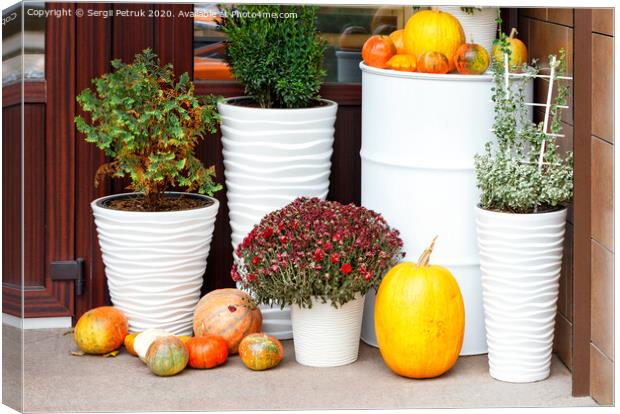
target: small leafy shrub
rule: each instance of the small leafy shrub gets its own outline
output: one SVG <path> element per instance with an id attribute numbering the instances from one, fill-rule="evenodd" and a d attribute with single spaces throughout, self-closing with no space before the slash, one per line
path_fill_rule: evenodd
<path id="1" fill-rule="evenodd" d="M 294 304 L 304 307 L 312 307 L 312 296 L 319 296 L 323 302 L 329 301 L 336 307 L 353 299 L 357 293 L 364 294 L 370 289 L 377 286 L 383 274 L 405 255 L 400 252 L 403 245 L 398 231 L 390 228 L 382 216 L 370 210 L 350 204 L 344 205 L 337 202 L 323 201 L 317 198 L 298 198 L 287 206 L 267 215 L 252 230 L 235 251 L 243 260 L 243 265 L 238 268 L 234 265 L 231 275 L 234 281 L 240 281 L 255 294 L 258 301 L 264 303 L 277 303 L 282 306 Z"/>
<path id="2" fill-rule="evenodd" d="M 303 108 L 316 105 L 319 95 L 320 84 L 326 73 L 322 64 L 326 46 L 324 41 L 320 39 L 316 27 L 317 7 L 302 6 L 258 5 L 239 5 L 236 9 L 228 11 L 221 27 L 222 31 L 227 35 L 227 60 L 236 79 L 242 83 L 248 96 L 252 97 L 261 108 Z"/>
<path id="3" fill-rule="evenodd" d="M 525 66 L 521 69 L 528 75 L 518 80 L 511 80 L 512 87 L 507 95 L 505 88 L 504 61 L 494 61 L 492 64 L 494 77 L 493 100 L 495 107 L 495 117 L 493 128 L 497 142 L 488 142 L 485 147 L 485 153 L 475 156 L 475 165 L 477 184 L 481 192 L 480 205 L 482 209 L 516 213 L 531 213 L 555 209 L 570 201 L 573 193 L 573 155 L 570 151 L 564 156 L 559 154 L 555 136 L 549 136 L 544 133 L 543 122 L 536 124 L 530 121 L 528 115 L 528 108 L 525 104 L 525 88 L 530 78 L 540 72 L 536 66 Z M 561 106 L 566 105 L 567 88 L 562 80 L 555 80 L 554 87 L 557 93 L 550 110 L 549 129 L 550 134 L 557 134 L 561 132 Z M 556 74 L 562 77 L 565 73 L 565 60 L 564 51 L 560 51 L 560 55 L 556 60 Z M 510 52 L 506 48 L 505 34 L 501 33 L 499 41 L 504 50 Z M 540 150 L 544 141 L 543 165 L 539 165 Z"/>
<path id="4" fill-rule="evenodd" d="M 182 74 L 176 84 L 172 65 L 161 66 L 158 58 L 149 48 L 137 55 L 133 63 L 126 64 L 117 59 L 111 62 L 114 71 L 93 80 L 95 91 L 86 89 L 76 98 L 82 109 L 91 115 L 88 123 L 81 115 L 74 118 L 78 131 L 84 133 L 86 141 L 97 145 L 112 160 L 98 167 L 95 179 L 96 186 L 103 176 L 122 177 L 127 176 L 131 178 L 130 190 L 144 194 L 144 201 L 147 210 L 157 210 L 165 191 L 178 186 L 190 191 L 211 195 L 222 187 L 214 182 L 214 167 L 206 168 L 194 154 L 194 148 L 206 132 L 215 133 L 219 120 L 214 97 L 194 97 L 194 86 L 187 73 Z"/>

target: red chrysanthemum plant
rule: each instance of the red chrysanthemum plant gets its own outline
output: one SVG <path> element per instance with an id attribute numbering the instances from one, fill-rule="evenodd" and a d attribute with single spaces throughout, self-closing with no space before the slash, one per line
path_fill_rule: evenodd
<path id="1" fill-rule="evenodd" d="M 401 251 L 403 244 L 398 231 L 391 228 L 381 215 L 368 209 L 350 204 L 344 205 L 337 202 L 323 201 L 317 198 L 299 198 L 288 205 L 267 215 L 250 232 L 236 250 L 237 255 L 243 259 L 243 266 L 233 266 L 231 274 L 233 279 L 252 291 L 259 302 L 277 304 L 283 306 L 295 304 L 304 307 L 311 307 L 314 299 L 324 303 L 329 301 L 334 307 L 338 307 L 376 287 L 384 273 L 405 256 Z"/>

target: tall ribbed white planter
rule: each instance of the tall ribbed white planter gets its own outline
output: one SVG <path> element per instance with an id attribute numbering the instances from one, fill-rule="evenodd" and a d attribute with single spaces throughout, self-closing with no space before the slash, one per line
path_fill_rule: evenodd
<path id="1" fill-rule="evenodd" d="M 202 195 L 172 192 L 167 194 L 171 196 L 187 196 L 204 198 L 213 202 L 209 206 L 189 210 L 166 212 L 142 212 L 115 210 L 104 206 L 113 199 L 134 196 L 130 194 L 108 196 L 92 201 L 91 206 L 94 216 L 111 299 L 115 307 L 124 312 L 128 319 L 130 332 L 140 332 L 150 328 L 161 328 L 177 335 L 191 335 L 193 312 L 199 299 L 219 203 L 216 199 Z"/>
<path id="2" fill-rule="evenodd" d="M 468 14 L 461 10 L 461 7 L 455 6 L 440 6 L 441 10 L 449 13 L 456 17 L 460 22 L 463 28 L 465 34 L 466 42 L 471 43 L 472 41 L 486 48 L 490 55 L 492 44 L 497 35 L 497 24 L 496 20 L 498 15 L 498 7 L 483 7 L 482 10 L 474 10 L 473 14 Z"/>
<path id="3" fill-rule="evenodd" d="M 247 97 L 235 97 L 217 105 L 222 119 L 221 125 L 226 187 L 233 248 L 237 246 L 256 224 L 268 213 L 281 208 L 300 196 L 326 198 L 328 191 L 337 103 L 322 99 L 322 106 L 300 109 L 267 109 L 242 105 L 249 102 Z M 263 331 L 280 339 L 292 339 L 292 331 L 288 307 L 283 310 L 262 305 Z"/>
<path id="4" fill-rule="evenodd" d="M 361 200 L 363 206 L 381 213 L 391 225 L 400 230 L 405 252 L 413 259 L 426 248 L 429 240 L 439 235 L 439 241 L 433 255 L 433 261 L 449 269 L 458 282 L 463 298 L 466 318 L 464 340 L 460 355 L 482 354 L 487 350 L 482 302 L 482 292 L 476 235 L 474 206 L 480 199 L 475 179 L 474 155 L 483 151 L 485 143 L 494 137 L 489 127 L 493 124 L 494 110 L 491 101 L 493 82 L 491 74 L 477 75 L 412 73 L 374 68 L 362 63 L 362 177 Z M 366 296 L 362 337 L 366 343 L 376 346 L 374 323 L 374 305 L 375 293 L 372 289 Z M 530 103 L 533 92 L 533 82 L 529 82 L 525 99 Z"/>
<path id="5" fill-rule="evenodd" d="M 296 305 L 291 306 L 291 315 L 293 327 L 294 344 L 296 361 L 303 365 L 318 367 L 331 367 L 345 365 L 355 362 L 358 357 L 359 345 L 364 302 L 364 296 L 362 295 L 338 308 L 334 308 L 329 302 L 323 304 L 319 298 L 313 298 L 312 308 L 302 308 Z"/>
<path id="6" fill-rule="evenodd" d="M 477 228 L 480 257 L 490 376 L 499 380 L 511 382 L 530 382 L 542 380 L 549 377 L 553 345 L 554 328 L 558 297 L 566 219 L 566 209 L 541 214 L 513 214 L 489 211 L 477 208 Z"/>

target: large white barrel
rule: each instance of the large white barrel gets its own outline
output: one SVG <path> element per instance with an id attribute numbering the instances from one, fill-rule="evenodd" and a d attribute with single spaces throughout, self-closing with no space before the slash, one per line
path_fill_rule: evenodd
<path id="1" fill-rule="evenodd" d="M 372 68 L 362 63 L 362 172 L 362 205 L 382 214 L 390 225 L 400 230 L 407 256 L 405 260 L 415 261 L 435 235 L 439 236 L 430 262 L 447 267 L 458 281 L 465 303 L 465 336 L 461 355 L 481 354 L 487 352 L 483 312 L 480 271 L 475 222 L 475 207 L 479 200 L 474 171 L 474 155 L 483 151 L 484 143 L 492 138 L 491 128 L 494 115 L 491 99 L 492 75 L 466 75 L 410 73 Z M 374 326 L 374 292 L 369 292 L 366 299 L 362 339 L 372 345 L 376 345 Z"/>

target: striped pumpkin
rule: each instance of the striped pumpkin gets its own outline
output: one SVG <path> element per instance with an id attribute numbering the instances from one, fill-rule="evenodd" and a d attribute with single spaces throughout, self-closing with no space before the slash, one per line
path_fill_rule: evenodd
<path id="1" fill-rule="evenodd" d="M 158 337 L 150 346 L 146 355 L 146 361 L 149 368 L 153 373 L 159 376 L 172 376 L 182 371 L 187 366 L 189 358 L 188 349 L 181 339 L 175 336 Z"/>
<path id="2" fill-rule="evenodd" d="M 193 324 L 195 336 L 199 337 L 209 334 L 221 336 L 227 343 L 229 350 L 229 354 L 237 354 L 239 344 L 244 337 L 252 333 L 260 332 L 262 325 L 262 315 L 255 303 L 248 294 L 238 289 L 227 288 L 212 291 L 203 297 L 198 303 L 194 313 Z"/>
<path id="3" fill-rule="evenodd" d="M 239 346 L 239 354 L 242 361 L 247 367 L 253 370 L 260 371 L 272 368 L 279 364 L 283 357 L 284 350 L 282 345 L 278 339 L 263 333 L 257 333 L 246 336 L 241 342 Z"/>

